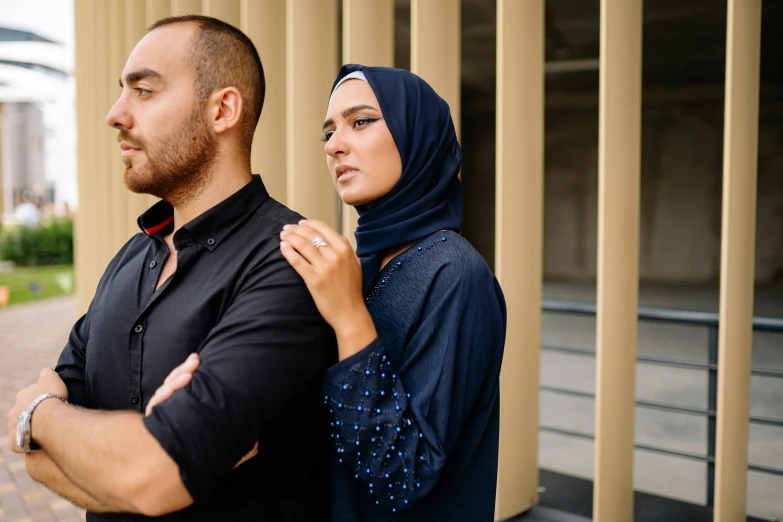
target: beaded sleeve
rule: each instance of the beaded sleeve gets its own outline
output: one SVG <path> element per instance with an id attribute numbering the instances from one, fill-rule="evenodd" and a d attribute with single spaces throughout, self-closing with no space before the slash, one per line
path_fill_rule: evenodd
<path id="1" fill-rule="evenodd" d="M 505 307 L 494 277 L 488 269 L 459 257 L 440 264 L 438 270 L 426 282 L 413 273 L 402 279 L 386 273 L 377 286 L 408 284 L 413 292 L 426 294 L 426 300 L 414 324 L 408 325 L 410 334 L 399 349 L 399 360 L 391 355 L 382 333 L 368 346 L 330 368 L 325 377 L 325 400 L 333 415 L 332 435 L 338 459 L 349 468 L 355 479 L 362 482 L 377 503 L 393 511 L 407 510 L 430 493 L 436 485 L 463 428 L 476 409 L 486 406 L 478 401 L 488 389 L 496 389 L 505 332 Z M 426 254 L 429 247 L 413 251 L 413 255 Z"/>
<path id="2" fill-rule="evenodd" d="M 419 473 L 428 462 L 423 442 L 424 435 L 409 407 L 410 396 L 404 389 L 380 340 L 376 340 L 365 349 L 355 363 L 329 375 L 325 399 L 333 414 L 332 435 L 339 460 L 349 465 L 357 478 L 365 481 L 369 493 L 376 497 L 376 503 L 385 505 L 395 511 L 405 508 L 414 502 L 418 492 L 423 487 Z"/>

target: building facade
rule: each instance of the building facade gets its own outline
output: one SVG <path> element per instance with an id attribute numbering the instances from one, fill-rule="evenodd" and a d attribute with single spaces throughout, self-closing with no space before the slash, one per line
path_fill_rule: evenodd
<path id="1" fill-rule="evenodd" d="M 769 114 L 779 114 L 779 98 L 761 82 L 762 22 L 781 14 L 779 5 L 759 0 L 731 0 L 716 9 L 715 2 L 608 0 L 593 3 L 556 0 L 75 0 L 80 206 L 76 224 L 76 252 L 80 307 L 85 310 L 107 261 L 137 228 L 135 219 L 153 200 L 126 192 L 114 134 L 102 121 L 117 95 L 116 81 L 131 50 L 150 24 L 166 16 L 192 14 L 215 16 L 241 28 L 255 42 L 265 67 L 268 94 L 253 148 L 253 170 L 261 174 L 272 196 L 309 217 L 326 221 L 351 236 L 356 214 L 338 203 L 325 167 L 318 134 L 329 91 L 340 62 L 406 67 L 426 79 L 450 104 L 464 149 L 465 223 L 463 231 L 495 269 L 508 301 L 509 321 L 502 381 L 501 454 L 496 518 L 507 519 L 536 505 L 539 495 L 538 444 L 542 282 L 544 277 L 596 281 L 596 392 L 593 518 L 602 522 L 629 521 L 634 517 L 633 464 L 639 279 L 684 283 L 714 282 L 721 287 L 720 328 L 716 332 L 716 446 L 706 460 L 714 465 L 714 521 L 745 520 L 747 492 L 749 405 L 754 282 L 773 280 L 783 261 L 781 177 L 774 172 L 774 159 L 781 128 Z M 714 39 L 702 55 L 687 54 L 702 42 L 697 29 L 710 26 Z M 693 40 L 675 39 L 675 25 L 683 34 L 697 32 Z M 772 108 L 759 119 L 760 100 Z M 642 51 L 655 59 L 648 68 Z M 715 62 L 722 72 L 710 77 Z"/>

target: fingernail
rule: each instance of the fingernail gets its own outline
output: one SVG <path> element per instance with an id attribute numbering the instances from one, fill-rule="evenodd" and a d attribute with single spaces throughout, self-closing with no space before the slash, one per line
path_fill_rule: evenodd
<path id="1" fill-rule="evenodd" d="M 283 229 L 284 231 L 289 229 L 293 226 L 289 224 L 285 224 L 287 225 L 284 225 Z"/>
<path id="2" fill-rule="evenodd" d="M 290 245 L 284 241 L 281 241 L 280 245 L 281 249 L 286 248 Z"/>

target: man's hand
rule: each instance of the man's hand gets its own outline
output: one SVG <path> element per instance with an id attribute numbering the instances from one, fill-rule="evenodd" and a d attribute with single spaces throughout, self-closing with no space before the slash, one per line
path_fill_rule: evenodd
<path id="1" fill-rule="evenodd" d="M 23 450 L 16 445 L 16 425 L 19 415 L 27 409 L 40 395 L 48 393 L 58 395 L 67 401 L 68 395 L 67 387 L 57 373 L 51 369 L 46 368 L 40 371 L 39 379 L 37 383 L 17 393 L 15 406 L 11 409 L 7 416 L 8 424 L 8 436 L 10 450 L 16 453 L 24 453 Z"/>
<path id="2" fill-rule="evenodd" d="M 194 373 L 200 364 L 200 360 L 197 353 L 192 353 L 186 360 L 186 361 L 177 367 L 168 375 L 163 384 L 156 391 L 146 407 L 145 416 L 149 416 L 155 406 L 166 401 L 174 392 L 187 386 L 190 382 Z M 254 457 L 258 454 L 258 441 L 255 445 L 234 467 L 235 469 L 248 460 Z"/>

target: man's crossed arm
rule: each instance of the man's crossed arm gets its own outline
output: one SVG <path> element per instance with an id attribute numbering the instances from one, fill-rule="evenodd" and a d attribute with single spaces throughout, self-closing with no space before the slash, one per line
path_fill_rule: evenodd
<path id="1" fill-rule="evenodd" d="M 129 411 L 113 412 L 87 410 L 70 405 L 55 399 L 49 399 L 41 403 L 34 412 L 32 426 L 32 437 L 45 451 L 25 456 L 30 476 L 77 504 L 96 512 L 126 512 L 157 516 L 184 508 L 194 502 L 180 478 L 178 466 L 143 424 L 143 414 Z M 17 403 L 8 415 L 8 425 L 10 444 L 13 451 L 22 452 L 15 444 L 15 419 L 41 394 L 50 392 L 67 397 L 67 390 L 57 374 L 53 370 L 44 369 L 38 383 L 17 394 Z"/>
<path id="2" fill-rule="evenodd" d="M 276 417 L 320 382 L 326 366 L 333 358 L 334 334 L 318 313 L 309 292 L 282 256 L 269 258 L 265 266 L 248 274 L 246 284 L 200 346 L 198 371 L 189 370 L 185 390 L 181 381 L 166 380 L 178 392 L 158 394 L 154 402 L 166 399 L 144 417 L 140 411 L 90 411 L 52 399 L 43 401 L 32 416 L 32 438 L 40 445 L 63 476 L 47 475 L 43 457 L 31 474 L 69 499 L 78 501 L 77 494 L 84 493 L 105 511 L 133 512 L 154 516 L 181 510 L 201 498 L 206 498 L 254 446 L 266 419 Z M 67 385 L 51 370 L 43 370 L 38 383 L 20 392 L 8 419 L 10 445 L 15 452 L 15 419 L 43 392 L 65 395 L 70 388 L 82 395 L 80 403 L 85 403 L 84 374 L 88 321 L 82 321 L 57 366 Z M 56 490 L 56 484 L 66 478 L 77 491 Z M 32 457 L 31 468 L 37 465 Z"/>
<path id="3" fill-rule="evenodd" d="M 25 461 L 28 474 L 35 480 L 76 505 L 96 513 L 107 512 L 128 512 L 148 514 L 160 511 L 168 512 L 187 506 L 192 501 L 183 486 L 175 491 L 172 499 L 158 498 L 144 498 L 152 492 L 131 487 L 126 491 L 127 495 L 111 495 L 111 487 L 125 487 L 127 481 L 117 481 L 114 485 L 108 484 L 108 492 L 96 492 L 100 499 L 84 490 L 91 484 L 80 487 L 59 468 L 46 449 L 38 452 L 25 454 Z M 199 364 L 198 357 L 192 356 L 170 374 L 148 406 L 146 413 L 148 416 L 154 406 L 168 399 L 173 392 L 187 386 Z M 30 392 L 30 396 L 47 390 L 67 398 L 67 391 L 56 373 L 44 369 L 38 384 Z M 33 436 L 36 441 L 46 444 L 38 439 L 38 426 L 47 422 L 39 418 L 40 412 L 36 409 L 36 430 Z M 256 455 L 257 445 L 237 463 L 235 468 Z M 23 408 L 28 397 L 25 389 L 24 396 L 19 397 L 19 407 Z M 78 408 L 71 408 L 67 413 L 76 412 L 77 418 L 85 411 Z M 78 481 L 82 473 L 77 469 L 74 475 Z M 19 409 L 16 408 L 8 415 L 12 417 Z M 181 481 L 178 475 L 175 481 L 182 485 Z M 91 412 L 100 417 L 103 413 Z M 47 444 L 47 448 L 51 448 L 52 444 Z M 145 483 L 150 481 L 145 477 Z"/>

